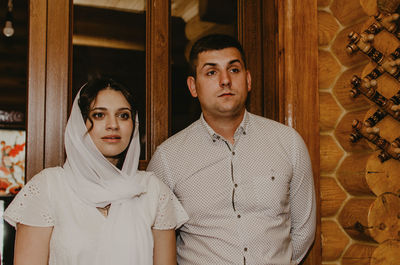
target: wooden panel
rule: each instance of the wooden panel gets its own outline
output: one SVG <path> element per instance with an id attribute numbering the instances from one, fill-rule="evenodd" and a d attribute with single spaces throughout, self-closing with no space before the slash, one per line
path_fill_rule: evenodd
<path id="1" fill-rule="evenodd" d="M 374 252 L 376 248 L 377 247 L 372 245 L 358 244 L 358 243 L 350 246 L 346 252 L 343 256 L 342 261 L 342 265 L 370 265 L 371 257 Z"/>
<path id="2" fill-rule="evenodd" d="M 376 200 L 373 198 L 351 198 L 346 204 L 343 208 L 338 218 L 338 220 L 342 227 L 347 233 L 351 237 L 356 240 L 364 241 L 369 242 L 374 242 L 370 234 L 370 228 L 368 225 L 368 216 L 370 209 L 371 204 Z"/>
<path id="3" fill-rule="evenodd" d="M 27 126 L 26 175 L 26 180 L 28 180 L 34 175 L 44 168 L 44 137 L 45 93 L 46 75 L 45 77 L 46 55 L 47 8 L 47 0 L 31 0 L 30 5 L 29 34 L 30 38 L 29 42 L 28 82 L 27 117 Z"/>
<path id="4" fill-rule="evenodd" d="M 390 193 L 385 193 L 376 198 L 376 200 L 372 203 L 368 217 L 368 226 L 371 228 L 370 231 L 371 236 L 379 243 L 382 243 L 388 240 L 400 240 L 400 220 L 399 216 L 400 210 L 400 198 L 396 194 Z"/>
<path id="5" fill-rule="evenodd" d="M 278 76 L 279 84 L 279 93 L 280 103 L 284 103 L 280 109 L 280 120 L 293 127 L 300 133 L 307 144 L 312 162 L 317 202 L 317 228 L 315 242 L 304 264 L 321 264 L 321 240 L 320 236 L 321 232 L 320 208 L 319 157 L 319 126 L 318 122 L 319 118 L 318 81 L 318 41 L 317 0 L 288 0 L 280 1 L 276 0 L 276 4 L 278 9 L 279 61 L 279 72 Z"/>
<path id="6" fill-rule="evenodd" d="M 396 194 L 400 197 L 400 165 L 399 161 L 392 159 L 388 160 L 383 163 L 379 160 L 378 155 L 381 151 L 377 151 L 372 154 L 369 158 L 366 164 L 365 177 L 368 185 L 374 194 L 378 196 L 382 194 L 387 192 L 391 192 Z"/>
<path id="7" fill-rule="evenodd" d="M 322 259 L 325 261 L 333 261 L 338 259 L 349 242 L 350 241 L 346 234 L 342 231 L 337 223 L 333 221 L 327 220 L 328 221 L 323 221 L 321 227 L 323 241 L 322 239 Z"/>
<path id="8" fill-rule="evenodd" d="M 147 0 L 147 13 L 146 26 L 147 30 L 146 43 L 146 68 L 147 114 L 147 141 L 146 160 L 148 161 L 151 155 L 155 150 L 157 146 L 168 138 L 170 129 L 170 119 L 169 115 L 170 111 L 170 88 L 171 84 L 170 73 L 170 13 L 171 0 Z"/>
<path id="9" fill-rule="evenodd" d="M 400 259 L 400 241 L 398 240 L 388 240 L 377 247 L 373 253 L 371 259 L 371 263 L 368 265 L 397 265 Z"/>
<path id="10" fill-rule="evenodd" d="M 262 11 L 263 9 L 263 36 L 262 41 L 259 45 L 263 47 L 263 79 L 263 91 L 264 95 L 263 100 L 264 112 L 264 116 L 274 120 L 279 121 L 279 108 L 282 107 L 281 102 L 279 97 L 278 76 L 278 38 L 276 33 L 278 26 L 278 17 L 276 1 L 263 1 Z"/>
<path id="11" fill-rule="evenodd" d="M 344 154 L 343 150 L 340 147 L 331 135 L 321 135 L 320 138 L 320 172 L 324 174 L 329 173 L 333 173 L 335 170 Z"/>
<path id="12" fill-rule="evenodd" d="M 339 186 L 335 179 L 331 177 L 322 177 L 320 181 L 321 197 L 321 217 L 327 217 L 336 215 L 340 208 L 342 204 L 347 197 L 346 193 Z"/>
<path id="13" fill-rule="evenodd" d="M 49 167 L 62 165 L 65 159 L 64 150 L 64 132 L 67 119 L 68 93 L 70 74 L 71 61 L 69 57 L 70 45 L 70 33 L 71 29 L 70 22 L 70 11 L 72 6 L 69 0 L 60 0 L 56 1 L 48 1 L 48 11 L 49 15 L 48 20 L 47 53 L 46 96 L 45 151 L 45 167 Z"/>
<path id="14" fill-rule="evenodd" d="M 264 114 L 263 71 L 263 63 L 269 65 L 267 60 L 263 60 L 263 46 L 262 32 L 263 28 L 262 17 L 262 7 L 263 3 L 267 2 L 269 3 L 274 1 L 250 1 L 238 0 L 238 38 L 244 49 L 247 61 L 247 68 L 250 69 L 252 80 L 252 90 L 249 95 L 248 104 L 248 110 L 253 113 L 263 116 Z M 270 99 L 265 99 L 269 104 L 274 105 Z M 273 27 L 268 22 L 268 26 Z M 270 68 L 273 72 L 274 67 Z M 268 59 L 274 58 L 272 57 Z"/>
<path id="15" fill-rule="evenodd" d="M 366 173 L 366 163 L 370 156 L 370 153 L 355 153 L 347 156 L 342 162 L 339 168 L 336 173 L 337 178 L 347 192 L 355 196 L 364 196 L 373 195 L 365 177 Z"/>

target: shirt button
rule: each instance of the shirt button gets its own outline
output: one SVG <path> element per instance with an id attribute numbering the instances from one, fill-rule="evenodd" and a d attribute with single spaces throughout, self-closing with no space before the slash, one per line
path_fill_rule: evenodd
<path id="1" fill-rule="evenodd" d="M 247 248 L 246 246 L 244 249 L 244 250 L 246 253 L 248 249 Z"/>
<path id="2" fill-rule="evenodd" d="M 241 218 L 241 215 L 239 214 L 238 213 L 237 218 Z"/>
<path id="3" fill-rule="evenodd" d="M 238 184 L 234 184 L 234 187 L 237 188 L 238 186 Z"/>
<path id="4" fill-rule="evenodd" d="M 235 155 L 235 152 L 233 150 L 232 155 Z"/>

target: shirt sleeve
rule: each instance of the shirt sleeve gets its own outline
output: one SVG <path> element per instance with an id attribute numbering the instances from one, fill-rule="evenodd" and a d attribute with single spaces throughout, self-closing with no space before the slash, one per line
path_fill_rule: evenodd
<path id="1" fill-rule="evenodd" d="M 162 148 L 158 147 L 152 157 L 150 161 L 146 170 L 147 171 L 149 171 L 153 172 L 156 176 L 158 178 L 168 186 L 172 190 L 174 189 L 174 185 L 168 175 L 168 167 L 163 155 L 162 154 Z"/>
<path id="2" fill-rule="evenodd" d="M 188 220 L 188 216 L 178 200 L 169 188 L 165 184 L 160 181 L 160 188 L 158 206 L 156 214 L 155 222 L 153 228 L 154 229 L 161 230 L 176 229 L 180 227 L 184 223 Z"/>
<path id="3" fill-rule="evenodd" d="M 306 254 L 314 239 L 316 226 L 316 207 L 314 185 L 311 162 L 307 148 L 303 140 L 299 134 L 296 131 L 294 137 L 293 164 L 293 178 L 290 186 L 291 224 L 291 236 L 293 248 L 293 253 L 292 260 L 299 264 Z"/>
<path id="4" fill-rule="evenodd" d="M 44 171 L 42 171 L 31 179 L 16 196 L 4 212 L 3 218 L 14 227 L 19 223 L 31 226 L 46 227 L 54 226 L 54 217 L 50 209 L 50 201 L 49 194 L 47 177 Z"/>

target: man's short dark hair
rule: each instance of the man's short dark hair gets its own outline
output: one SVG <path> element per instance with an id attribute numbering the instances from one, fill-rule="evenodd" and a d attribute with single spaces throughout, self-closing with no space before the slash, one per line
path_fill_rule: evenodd
<path id="1" fill-rule="evenodd" d="M 244 67 L 246 68 L 246 62 L 245 55 L 243 49 L 241 45 L 237 39 L 231 36 L 222 34 L 212 34 L 201 38 L 194 43 L 191 50 L 189 57 L 190 71 L 190 75 L 196 77 L 196 65 L 198 57 L 198 54 L 207 51 L 215 50 L 219 50 L 227 48 L 236 48 L 240 52 L 242 59 L 244 63 Z"/>

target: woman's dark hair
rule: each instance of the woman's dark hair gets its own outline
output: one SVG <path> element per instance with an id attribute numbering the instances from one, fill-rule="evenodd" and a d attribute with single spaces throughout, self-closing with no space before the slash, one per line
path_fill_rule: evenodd
<path id="1" fill-rule="evenodd" d="M 135 119 L 137 111 L 135 102 L 134 97 L 132 93 L 128 88 L 121 84 L 110 78 L 99 77 L 95 77 L 90 79 L 82 88 L 80 92 L 80 96 L 78 102 L 79 107 L 83 118 L 86 123 L 87 119 L 91 123 L 91 127 L 87 130 L 90 131 L 93 127 L 93 122 L 90 117 L 91 104 L 96 98 L 99 92 L 106 89 L 110 89 L 121 92 L 125 98 L 128 102 L 131 108 L 131 117 L 134 125 L 133 130 L 135 129 Z M 121 169 L 127 152 L 128 146 L 122 153 L 118 155 L 118 162 L 116 166 Z"/>
<path id="2" fill-rule="evenodd" d="M 240 52 L 242 59 L 244 63 L 244 67 L 246 68 L 246 60 L 244 52 L 242 47 L 239 41 L 235 38 L 231 36 L 222 34 L 212 34 L 203 37 L 197 40 L 193 45 L 191 49 L 189 57 L 190 71 L 192 76 L 196 78 L 196 65 L 198 57 L 198 54 L 208 51 L 225 49 L 226 48 L 236 48 Z"/>

